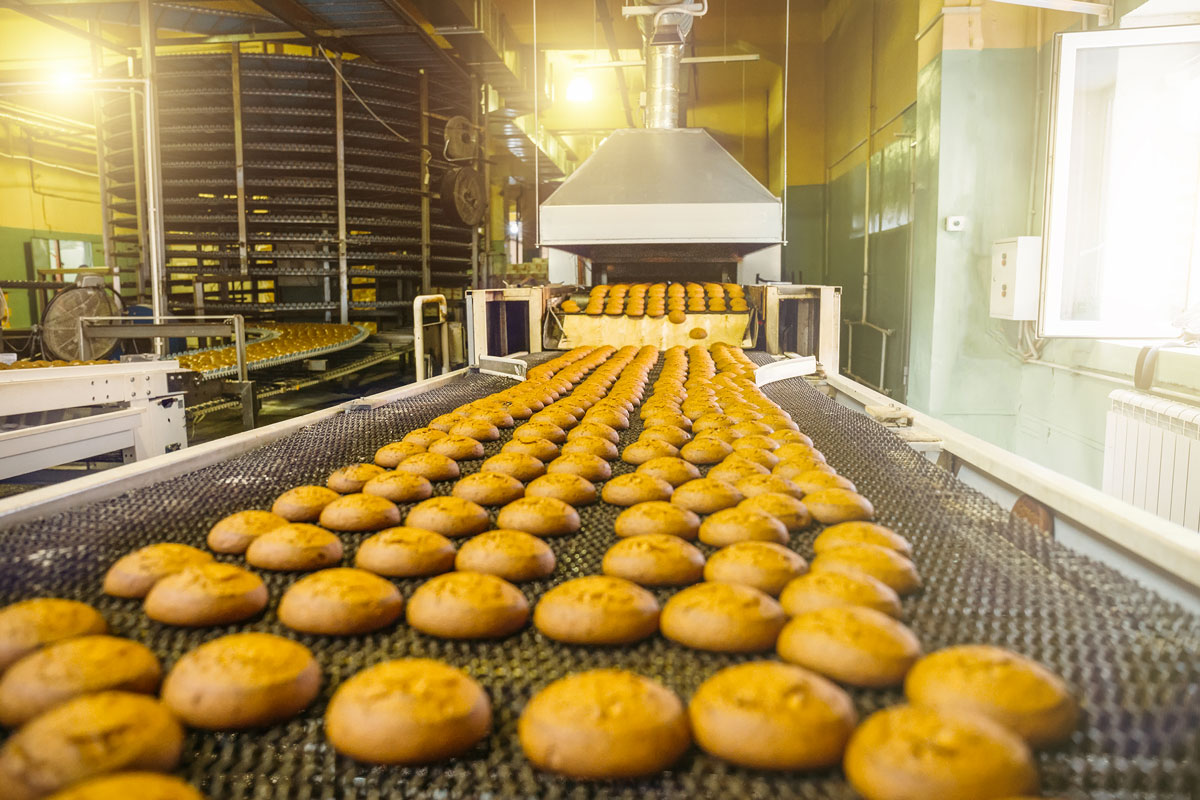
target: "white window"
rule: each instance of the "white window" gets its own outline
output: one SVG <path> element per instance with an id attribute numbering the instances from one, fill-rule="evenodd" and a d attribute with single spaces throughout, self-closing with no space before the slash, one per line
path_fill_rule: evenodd
<path id="1" fill-rule="evenodd" d="M 1050 337 L 1171 338 L 1183 328 L 1200 326 L 1200 25 L 1066 33 L 1057 38 L 1046 212 L 1043 236 L 1043 291 L 1039 320 L 1039 334 Z"/>

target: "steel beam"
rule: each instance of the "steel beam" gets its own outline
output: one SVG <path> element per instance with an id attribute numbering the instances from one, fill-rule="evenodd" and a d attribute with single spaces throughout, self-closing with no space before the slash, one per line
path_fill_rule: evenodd
<path id="1" fill-rule="evenodd" d="M 680 63 L 684 65 L 724 63 L 756 62 L 761 60 L 761 54 L 754 53 L 752 54 L 737 54 L 717 56 L 685 56 L 680 59 Z M 596 62 L 580 64 L 573 66 L 573 70 L 586 70 L 610 68 L 638 68 L 645 67 L 647 62 L 643 59 L 640 60 L 613 60 L 609 62 Z"/>
<path id="2" fill-rule="evenodd" d="M 129 94 L 130 114 L 130 138 L 133 170 L 134 176 L 135 221 L 138 238 L 138 262 L 136 270 L 137 301 L 141 304 L 146 298 L 150 275 L 148 254 L 149 250 L 145 200 L 145 173 L 143 157 L 144 148 L 140 139 L 138 105 L 138 97 L 132 90 Z M 135 59 L 131 56 L 127 61 L 127 72 L 131 79 L 136 77 Z"/>
<path id="3" fill-rule="evenodd" d="M 292 27 L 314 42 L 323 44 L 328 48 L 341 53 L 347 49 L 347 44 L 339 38 L 320 35 L 322 31 L 330 29 L 328 23 L 294 0 L 263 0 L 255 3 L 261 8 Z"/>
<path id="4" fill-rule="evenodd" d="M 346 325 L 349 321 L 350 286 L 349 282 L 347 240 L 346 181 L 344 129 L 344 88 L 341 69 L 341 54 L 336 56 L 335 70 L 338 77 L 334 80 L 335 88 L 335 109 L 337 178 L 338 249 L 339 301 L 340 323 Z"/>
<path id="5" fill-rule="evenodd" d="M 430 156 L 429 147 L 429 119 L 428 115 L 429 95 L 428 74 L 422 69 L 419 74 L 419 111 L 420 115 L 419 132 L 421 151 L 420 173 L 421 191 L 420 209 L 421 217 L 421 250 L 422 294 L 429 294 L 431 287 L 430 263 L 431 259 L 431 202 L 430 197 L 431 185 L 429 167 Z M 414 320 L 414 325 L 420 324 Z"/>
<path id="6" fill-rule="evenodd" d="M 0 0 L 0 8 L 8 8 L 59 30 L 88 40 L 98 45 L 114 51 L 126 56 L 130 56 L 130 51 L 123 45 L 105 38 L 101 35 L 84 30 L 32 7 L 29 3 L 18 0 Z"/>
<path id="7" fill-rule="evenodd" d="M 613 62 L 617 62 L 620 58 L 612 19 L 607 0 L 596 0 L 595 5 L 597 17 L 603 29 L 608 47 L 610 58 Z M 618 70 L 616 76 L 628 127 L 636 127 L 628 88 L 623 71 Z"/>
<path id="8" fill-rule="evenodd" d="M 232 102 L 233 110 L 235 163 L 237 196 L 237 210 L 239 261 L 241 275 L 248 275 L 249 270 L 244 154 L 240 64 L 240 47 L 235 45 L 231 52 Z"/>
<path id="9" fill-rule="evenodd" d="M 151 302 L 154 322 L 160 321 L 166 314 L 165 259 L 165 229 L 163 217 L 163 197 L 158 117 L 157 78 L 155 64 L 155 24 L 154 3 L 149 0 L 140 0 L 140 30 L 142 42 L 142 62 L 145 153 L 147 239 L 149 246 Z M 154 352 L 162 356 L 165 352 L 166 341 L 160 338 L 154 338 Z"/>
<path id="10" fill-rule="evenodd" d="M 1113 2 L 1084 2 L 1080 0 L 998 0 L 1004 3 L 1050 10 L 1057 10 L 1097 16 L 1099 24 L 1103 26 L 1112 24 L 1114 17 Z"/>
<path id="11" fill-rule="evenodd" d="M 112 272 L 115 292 L 121 294 L 119 269 L 116 261 L 109 207 L 108 169 L 105 139 L 100 133 L 103 122 L 103 95 L 99 93 L 92 93 L 96 135 L 96 149 L 98 184 L 101 199 L 100 208 L 105 266 Z M 99 43 L 93 41 L 92 50 L 93 74 L 98 77 L 102 74 L 103 62 L 103 54 Z M 100 27 L 99 22 L 89 22 L 89 28 L 94 35 L 99 35 Z"/>
<path id="12" fill-rule="evenodd" d="M 276 32 L 253 32 L 164 39 L 157 40 L 159 46 L 233 43 L 250 42 L 292 41 L 310 39 L 310 35 L 299 31 L 278 31 Z M 372 36 L 413 33 L 417 30 L 414 26 L 402 24 L 363 28 L 354 28 L 336 29 L 320 28 L 312 30 L 312 34 L 324 40 L 348 39 L 363 36 Z"/>

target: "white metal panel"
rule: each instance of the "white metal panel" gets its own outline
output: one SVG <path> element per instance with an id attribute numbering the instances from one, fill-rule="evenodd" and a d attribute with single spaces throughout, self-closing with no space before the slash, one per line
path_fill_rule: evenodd
<path id="1" fill-rule="evenodd" d="M 1110 394 L 1111 407 L 1107 418 L 1103 491 L 1185 527 L 1200 531 L 1200 408 L 1137 391 L 1117 390 Z"/>
<path id="2" fill-rule="evenodd" d="M 778 244 L 782 231 L 779 207 L 773 204 L 709 202 L 611 205 L 543 206 L 541 212 L 542 233 L 540 245 L 548 247 L 590 245 L 672 243 L 737 243 Z"/>
<path id="3" fill-rule="evenodd" d="M 125 409 L 55 423 L 0 433 L 0 478 L 7 478 L 66 463 L 76 461 L 119 450 L 126 450 L 135 446 L 135 431 L 142 423 L 142 412 L 135 409 Z"/>
<path id="4" fill-rule="evenodd" d="M 135 362 L 100 365 L 53 367 L 18 370 L 7 370 L 0 374 L 0 411 L 5 414 L 18 414 L 121 402 L 168 394 L 167 375 L 180 369 L 177 360 L 150 362 Z"/>
<path id="5" fill-rule="evenodd" d="M 1126 457 L 1127 432 L 1129 421 L 1123 414 L 1112 412 L 1116 418 L 1114 436 L 1111 446 L 1111 456 L 1114 478 L 1112 495 L 1127 501 L 1126 488 L 1128 476 Z"/>
<path id="6" fill-rule="evenodd" d="M 1185 508 L 1183 526 L 1195 530 L 1200 530 L 1200 447 L 1194 441 L 1189 450 L 1189 457 L 1187 471 L 1187 477 L 1184 495 Z"/>
<path id="7" fill-rule="evenodd" d="M 1152 425 L 1143 418 L 1134 420 L 1133 425 L 1135 433 L 1135 444 L 1134 459 L 1132 463 L 1133 483 L 1132 501 L 1134 505 L 1152 511 L 1146 504 L 1146 489 Z"/>
<path id="8" fill-rule="evenodd" d="M 1119 496 L 1119 491 L 1116 485 L 1116 477 L 1118 472 L 1115 468 L 1116 459 L 1113 450 L 1113 444 L 1116 440 L 1116 430 L 1119 417 L 1114 411 L 1110 410 L 1106 415 L 1106 427 L 1102 482 L 1101 487 L 1104 492 L 1114 496 Z"/>
<path id="9" fill-rule="evenodd" d="M 1183 525 L 1185 519 L 1186 497 L 1186 489 L 1188 481 L 1188 469 L 1190 461 L 1190 451 L 1197 448 L 1197 442 L 1190 439 L 1181 432 L 1176 432 L 1176 446 L 1171 480 L 1172 488 L 1172 497 L 1170 514 L 1169 519 L 1178 524 Z"/>
<path id="10" fill-rule="evenodd" d="M 1155 484 L 1158 488 L 1158 494 L 1155 504 L 1155 512 L 1165 518 L 1170 518 L 1171 514 L 1173 487 L 1173 473 L 1176 449 L 1180 441 L 1179 433 L 1170 429 L 1163 429 L 1162 434 L 1162 441 L 1159 462 L 1159 471 L 1157 480 Z"/>

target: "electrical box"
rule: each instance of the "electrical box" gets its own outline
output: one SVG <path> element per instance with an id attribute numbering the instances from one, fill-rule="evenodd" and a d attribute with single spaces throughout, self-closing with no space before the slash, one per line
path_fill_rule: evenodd
<path id="1" fill-rule="evenodd" d="M 992 249 L 990 302 L 990 317 L 1012 320 L 1035 320 L 1038 315 L 1041 267 L 1041 236 L 1022 236 L 993 242 Z"/>

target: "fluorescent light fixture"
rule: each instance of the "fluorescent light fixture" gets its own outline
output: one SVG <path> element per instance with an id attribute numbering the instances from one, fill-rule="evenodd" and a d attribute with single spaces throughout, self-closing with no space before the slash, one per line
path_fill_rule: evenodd
<path id="1" fill-rule="evenodd" d="M 566 95 L 568 102 L 579 103 L 587 103 L 592 101 L 594 97 L 594 89 L 589 79 L 583 76 L 575 76 L 570 81 L 567 87 Z"/>

